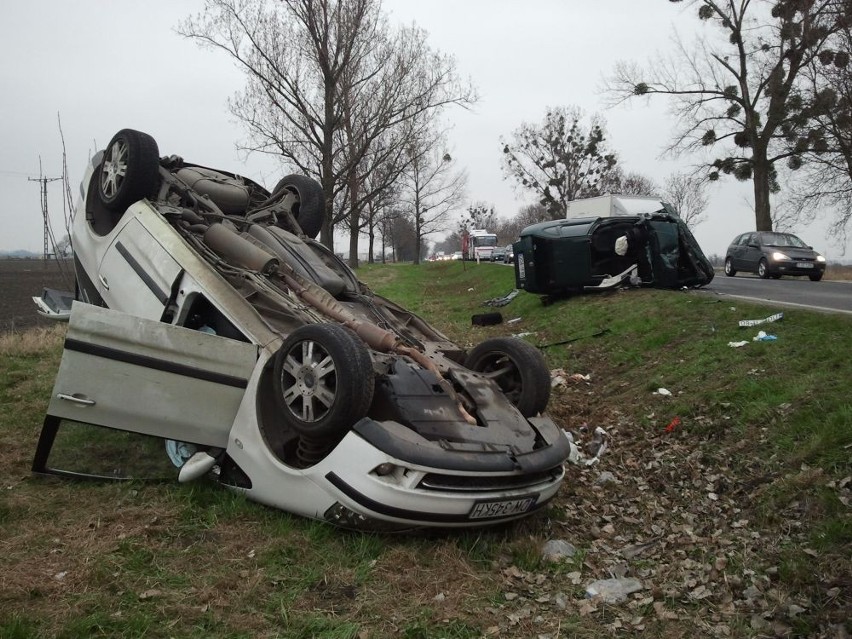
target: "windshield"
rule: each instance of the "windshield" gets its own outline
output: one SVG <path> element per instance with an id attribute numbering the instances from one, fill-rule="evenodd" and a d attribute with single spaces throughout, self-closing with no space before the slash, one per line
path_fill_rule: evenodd
<path id="1" fill-rule="evenodd" d="M 474 246 L 496 246 L 497 242 L 497 238 L 495 234 L 490 236 L 473 236 L 472 238 Z"/>
<path id="2" fill-rule="evenodd" d="M 780 247 L 789 247 L 806 248 L 807 246 L 801 239 L 794 235 L 785 233 L 764 233 L 762 236 L 762 243 L 767 246 Z"/>

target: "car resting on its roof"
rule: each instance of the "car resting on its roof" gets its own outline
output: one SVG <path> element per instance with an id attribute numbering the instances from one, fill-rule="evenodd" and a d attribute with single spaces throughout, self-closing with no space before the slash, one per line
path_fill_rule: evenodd
<path id="1" fill-rule="evenodd" d="M 539 510 L 558 492 L 569 447 L 566 437 L 544 412 L 549 398 L 549 373 L 540 351 L 518 338 L 492 338 L 466 352 L 421 318 L 368 289 L 342 261 L 314 238 L 323 224 L 325 200 L 316 181 L 296 174 L 283 178 L 271 192 L 251 180 L 186 162 L 178 156 L 160 158 L 156 142 L 144 133 L 122 129 L 89 164 L 72 228 L 77 287 L 63 355 L 33 466 L 35 472 L 64 473 L 51 465 L 50 452 L 57 433 L 68 420 L 163 438 L 183 482 L 206 474 L 262 503 L 347 527 L 398 529 L 426 526 L 472 526 L 509 521 Z"/>

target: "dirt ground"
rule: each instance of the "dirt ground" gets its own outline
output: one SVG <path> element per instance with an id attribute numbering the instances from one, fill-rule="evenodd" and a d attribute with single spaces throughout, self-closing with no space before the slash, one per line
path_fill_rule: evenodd
<path id="1" fill-rule="evenodd" d="M 68 261 L 59 262 L 52 260 L 0 259 L 0 332 L 15 331 L 35 326 L 51 326 L 53 321 L 40 317 L 31 298 L 40 294 L 45 287 L 63 290 L 73 290 L 74 283 L 72 262 Z"/>

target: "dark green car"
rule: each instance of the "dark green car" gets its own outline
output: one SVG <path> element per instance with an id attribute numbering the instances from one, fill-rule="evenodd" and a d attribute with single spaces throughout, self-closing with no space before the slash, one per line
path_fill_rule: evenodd
<path id="1" fill-rule="evenodd" d="M 544 222 L 527 227 L 521 232 L 519 241 L 514 244 L 516 286 L 528 292 L 556 297 L 589 290 L 606 290 L 626 283 L 663 288 L 697 287 L 708 284 L 714 278 L 714 270 L 687 226 L 668 204 L 655 213 L 631 216 L 576 218 Z"/>

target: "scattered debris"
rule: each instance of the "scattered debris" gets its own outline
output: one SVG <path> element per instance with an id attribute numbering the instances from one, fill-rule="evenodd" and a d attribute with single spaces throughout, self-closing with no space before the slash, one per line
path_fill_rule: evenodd
<path id="1" fill-rule="evenodd" d="M 576 384 L 577 383 L 584 382 L 588 385 L 591 381 L 591 376 L 588 374 L 582 374 L 578 373 L 568 374 L 565 370 L 560 368 L 551 370 L 551 387 L 554 388 L 558 386 L 563 387 L 567 387 L 569 381 Z"/>
<path id="2" fill-rule="evenodd" d="M 618 483 L 618 481 L 613 473 L 609 471 L 602 471 L 595 482 L 595 484 L 601 486 L 605 486 Z"/>
<path id="3" fill-rule="evenodd" d="M 584 446 L 585 452 L 579 446 L 583 444 L 579 439 L 575 440 L 574 434 L 569 431 L 563 431 L 569 442 L 571 451 L 567 461 L 578 466 L 591 466 L 598 462 L 603 454 L 608 448 L 608 434 L 602 427 L 596 427 L 594 431 L 592 440 Z"/>
<path id="4" fill-rule="evenodd" d="M 680 417 L 676 416 L 671 421 L 665 428 L 665 432 L 669 433 L 673 432 L 676 428 L 682 424 Z"/>
<path id="5" fill-rule="evenodd" d="M 510 303 L 519 293 L 519 289 L 514 289 L 504 297 L 494 298 L 487 300 L 482 303 L 483 306 L 499 307 L 504 306 Z M 469 291 L 473 291 L 472 287 Z"/>
<path id="6" fill-rule="evenodd" d="M 521 317 L 517 317 L 507 321 L 507 324 L 514 324 L 519 322 L 523 320 L 522 319 Z"/>
<path id="7" fill-rule="evenodd" d="M 528 332 L 523 332 L 511 335 L 513 336 L 511 337 L 519 338 L 523 338 L 535 334 L 532 332 L 526 331 Z"/>
<path id="8" fill-rule="evenodd" d="M 744 328 L 756 326 L 766 323 L 770 323 L 782 320 L 784 316 L 784 312 L 780 312 L 762 319 L 748 320 L 741 320 L 738 324 L 740 328 Z"/>
<path id="9" fill-rule="evenodd" d="M 645 587 L 637 578 L 619 578 L 598 580 L 591 583 L 586 587 L 586 593 L 589 598 L 599 597 L 605 603 L 613 604 L 625 601 L 630 594 L 641 590 Z"/>
<path id="10" fill-rule="evenodd" d="M 776 341 L 778 338 L 774 335 L 768 334 L 763 331 L 759 331 L 757 335 L 751 339 L 754 341 Z"/>
<path id="11" fill-rule="evenodd" d="M 563 540 L 554 539 L 546 542 L 543 547 L 542 552 L 542 559 L 547 562 L 557 562 L 574 557 L 578 551 L 573 544 Z"/>
<path id="12" fill-rule="evenodd" d="M 745 346 L 750 342 L 746 341 L 733 341 L 728 343 L 728 346 L 734 348 L 739 348 Z"/>
<path id="13" fill-rule="evenodd" d="M 577 336 L 560 341 L 542 345 L 541 344 L 538 348 L 542 350 L 554 346 L 564 345 L 583 339 L 590 337 L 600 337 L 609 333 L 611 329 L 605 328 L 593 333 Z"/>
<path id="14" fill-rule="evenodd" d="M 493 312 L 491 313 L 476 314 L 471 317 L 471 325 L 480 326 L 486 326 L 499 324 L 503 322 L 503 317 L 501 313 L 497 312 Z"/>
<path id="15" fill-rule="evenodd" d="M 663 396 L 672 396 L 672 392 L 667 389 L 662 387 L 653 393 L 655 394 Z"/>

